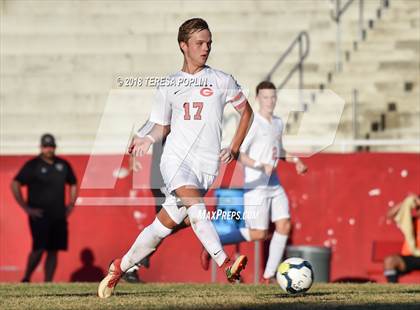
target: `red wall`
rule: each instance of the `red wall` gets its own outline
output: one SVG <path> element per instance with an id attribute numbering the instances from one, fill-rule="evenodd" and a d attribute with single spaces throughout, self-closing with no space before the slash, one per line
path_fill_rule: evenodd
<path id="1" fill-rule="evenodd" d="M 402 241 L 402 236 L 393 223 L 384 218 L 389 205 L 399 202 L 410 192 L 420 193 L 420 154 L 377 154 L 362 153 L 344 155 L 332 154 L 320 154 L 306 160 L 310 172 L 304 176 L 295 175 L 293 164 L 281 163 L 279 170 L 281 179 L 289 196 L 293 223 L 292 243 L 300 245 L 320 245 L 331 246 L 332 254 L 331 280 L 350 277 L 371 278 L 382 282 L 381 264 L 372 262 L 372 241 Z M 124 253 L 139 233 L 140 229 L 153 220 L 154 206 L 77 206 L 69 221 L 70 238 L 68 251 L 60 253 L 55 281 L 69 281 L 72 273 L 81 267 L 80 252 L 87 247 L 93 251 L 95 258 L 94 264 L 105 270 L 111 259 Z M 0 281 L 18 281 L 22 276 L 31 243 L 27 218 L 14 201 L 9 188 L 10 182 L 17 171 L 28 158 L 27 156 L 1 156 L 0 161 L 1 200 L 0 211 Z M 211 280 L 210 272 L 202 271 L 199 264 L 200 245 L 190 228 L 167 238 L 152 259 L 150 269 L 144 269 L 139 273 L 144 281 L 206 282 Z M 129 196 L 132 182 L 130 177 L 117 182 L 115 189 L 80 190 L 80 197 Z M 241 251 L 249 255 L 250 261 L 244 275 L 246 282 L 253 282 L 254 248 L 253 243 L 241 244 Z M 65 156 L 72 164 L 81 182 L 89 156 Z M 147 182 L 150 158 L 143 158 L 142 163 L 145 168 L 139 178 L 141 183 Z M 41 281 L 43 277 L 41 265 L 33 276 L 33 281 Z M 241 186 L 241 172 L 234 174 L 233 186 Z M 150 196 L 149 190 L 141 189 L 133 193 L 138 196 Z M 140 211 L 140 217 L 134 218 L 134 211 Z M 232 246 L 227 248 L 230 254 L 234 251 Z M 222 281 L 223 277 L 219 272 L 218 279 Z"/>

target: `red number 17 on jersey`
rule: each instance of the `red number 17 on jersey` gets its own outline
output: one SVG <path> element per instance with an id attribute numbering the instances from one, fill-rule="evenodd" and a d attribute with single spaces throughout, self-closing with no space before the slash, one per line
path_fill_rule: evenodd
<path id="1" fill-rule="evenodd" d="M 203 107 L 203 102 L 193 102 L 192 105 L 195 110 L 196 108 L 196 111 L 194 115 L 194 120 L 201 120 L 201 114 Z M 184 111 L 184 120 L 191 120 L 190 108 L 190 104 L 189 102 L 185 102 L 183 105 Z"/>

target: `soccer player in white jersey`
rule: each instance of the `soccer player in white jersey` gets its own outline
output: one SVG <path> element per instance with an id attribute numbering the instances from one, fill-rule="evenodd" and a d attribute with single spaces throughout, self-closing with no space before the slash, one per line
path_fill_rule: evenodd
<path id="1" fill-rule="evenodd" d="M 273 115 L 277 98 L 275 85 L 268 81 L 263 81 L 256 87 L 256 98 L 259 104 L 259 111 L 255 113 L 252 125 L 240 149 L 240 161 L 244 166 L 244 215 L 246 227 L 220 236 L 222 244 L 235 244 L 243 241 L 262 240 L 267 238 L 271 212 L 271 221 L 276 225 L 269 247 L 269 254 L 262 282 L 269 283 L 274 276 L 283 255 L 289 233 L 291 228 L 288 201 L 288 199 L 280 182 L 276 171 L 278 159 L 282 158 L 289 162 L 295 163 L 297 173 L 302 174 L 307 171 L 307 167 L 299 158 L 291 156 L 285 152 L 282 146 L 282 134 L 284 125 L 281 119 Z M 208 269 L 209 261 L 208 253 L 203 250 L 201 257 L 201 262 L 204 269 Z"/>
<path id="2" fill-rule="evenodd" d="M 152 144 L 166 137 L 166 141 L 161 159 L 160 167 L 168 195 L 163 207 L 152 224 L 148 226 L 141 232 L 128 252 L 121 258 L 115 259 L 111 264 L 107 275 L 101 282 L 98 289 L 98 296 L 103 298 L 110 297 L 122 274 L 155 250 L 161 241 L 170 234 L 174 228 L 188 217 L 194 232 L 207 251 L 220 267 L 225 267 L 227 279 L 232 283 L 239 278 L 241 270 L 246 266 L 247 258 L 242 254 L 232 263 L 224 251 L 214 226 L 206 215 L 206 210 L 203 200 L 203 194 L 212 184 L 218 174 L 219 162 L 228 163 L 239 155 L 240 147 L 252 122 L 253 115 L 252 110 L 240 87 L 230 75 L 205 65 L 211 49 L 211 33 L 207 24 L 203 19 L 193 18 L 183 23 L 179 28 L 178 37 L 179 46 L 184 57 L 184 63 L 181 71 L 169 76 L 169 86 L 159 87 L 149 121 L 154 123 L 150 132 L 144 137 L 139 136 L 134 138 L 129 151 L 138 156 L 145 154 Z M 226 103 L 231 103 L 241 116 L 237 129 L 230 146 L 220 150 L 223 110 Z M 188 82 L 195 79 L 206 82 L 204 86 L 196 87 Z"/>

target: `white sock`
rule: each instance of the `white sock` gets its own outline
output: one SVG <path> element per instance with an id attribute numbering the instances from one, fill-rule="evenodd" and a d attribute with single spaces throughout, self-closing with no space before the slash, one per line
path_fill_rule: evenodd
<path id="1" fill-rule="evenodd" d="M 246 241 L 251 241 L 250 233 L 249 228 L 241 228 L 239 229 L 241 234 Z"/>
<path id="2" fill-rule="evenodd" d="M 272 278 L 275 274 L 283 256 L 288 236 L 279 233 L 275 231 L 270 242 L 269 250 L 269 254 L 265 270 L 263 276 L 266 279 Z"/>
<path id="3" fill-rule="evenodd" d="M 222 246 L 218 235 L 211 221 L 207 219 L 206 214 L 206 209 L 204 203 L 199 203 L 191 206 L 187 209 L 187 213 L 191 222 L 191 226 L 194 232 L 206 250 L 211 256 L 215 260 L 219 267 L 222 266 L 227 257 L 226 253 L 224 251 Z"/>
<path id="4" fill-rule="evenodd" d="M 121 269 L 125 272 L 151 253 L 155 251 L 161 240 L 171 234 L 172 230 L 163 225 L 156 217 L 154 222 L 148 226 L 140 233 L 128 252 L 123 256 L 121 264 Z"/>
<path id="5" fill-rule="evenodd" d="M 126 270 L 127 273 L 129 273 L 137 271 L 140 267 L 139 265 L 134 265 L 134 266 Z"/>

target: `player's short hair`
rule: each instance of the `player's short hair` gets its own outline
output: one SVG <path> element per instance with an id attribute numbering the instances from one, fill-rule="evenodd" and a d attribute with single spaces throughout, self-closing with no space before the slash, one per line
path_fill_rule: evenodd
<path id="1" fill-rule="evenodd" d="M 263 81 L 259 83 L 256 88 L 256 95 L 258 95 L 259 91 L 263 89 L 272 89 L 276 90 L 276 88 L 274 84 L 270 81 Z"/>
<path id="2" fill-rule="evenodd" d="M 187 43 L 192 33 L 199 31 L 206 30 L 210 31 L 209 27 L 207 23 L 204 19 L 200 18 L 193 18 L 186 21 L 179 27 L 178 36 L 178 43 L 184 42 Z"/>

